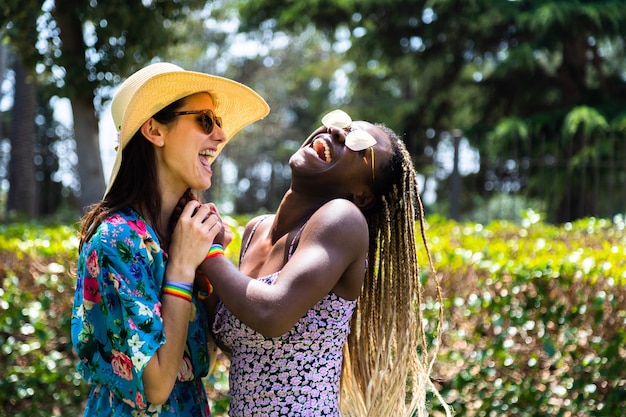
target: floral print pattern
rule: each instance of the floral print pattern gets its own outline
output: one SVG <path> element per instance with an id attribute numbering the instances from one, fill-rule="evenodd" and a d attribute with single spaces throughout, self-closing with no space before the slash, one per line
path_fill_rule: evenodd
<path id="1" fill-rule="evenodd" d="M 331 292 L 303 316 L 290 331 L 280 337 L 266 338 L 240 322 L 222 303 L 218 304 L 214 326 L 215 337 L 232 350 L 229 384 L 230 388 L 230 416 L 276 417 L 297 416 L 314 416 L 339 417 L 338 401 L 342 359 L 342 349 L 350 330 L 350 320 L 357 301 L 344 300 Z M 276 280 L 278 273 L 258 279 L 271 286 Z"/>
<path id="2" fill-rule="evenodd" d="M 113 214 L 102 222 L 89 241 L 84 244 L 79 254 L 77 269 L 77 279 L 71 322 L 72 343 L 80 359 L 77 368 L 85 380 L 92 385 L 85 409 L 85 416 L 211 416 L 202 379 L 209 371 L 208 318 L 203 305 L 194 294 L 186 347 L 174 388 L 167 402 L 157 405 L 148 403 L 145 398 L 142 375 L 147 364 L 160 346 L 165 343 L 160 298 L 168 256 L 161 248 L 156 233 L 136 212 L 129 208 Z"/>

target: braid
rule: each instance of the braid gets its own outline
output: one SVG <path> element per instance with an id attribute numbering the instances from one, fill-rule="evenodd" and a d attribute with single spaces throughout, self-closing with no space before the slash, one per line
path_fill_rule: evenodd
<path id="1" fill-rule="evenodd" d="M 370 236 L 368 266 L 363 289 L 351 322 L 351 332 L 344 350 L 344 360 L 341 384 L 341 399 L 342 415 L 351 417 L 370 416 L 426 416 L 426 391 L 430 388 L 440 400 L 449 416 L 448 408 L 429 378 L 437 353 L 443 316 L 442 294 L 424 232 L 423 206 L 419 195 L 415 170 L 409 153 L 395 133 L 385 126 L 378 125 L 390 138 L 394 151 L 391 161 L 379 183 L 383 194 L 374 211 L 367 213 Z M 416 206 L 423 241 L 431 273 L 435 280 L 439 310 L 439 320 L 432 352 L 429 348 L 423 324 L 421 271 L 417 259 L 415 227 L 416 221 Z"/>

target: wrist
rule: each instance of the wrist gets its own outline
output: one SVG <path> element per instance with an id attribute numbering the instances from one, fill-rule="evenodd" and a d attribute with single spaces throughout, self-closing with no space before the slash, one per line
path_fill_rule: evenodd
<path id="1" fill-rule="evenodd" d="M 205 260 L 222 256 L 224 256 L 224 250 L 223 245 L 214 243 L 209 250 L 205 258 Z"/>
<path id="2" fill-rule="evenodd" d="M 162 290 L 162 294 L 175 297 L 180 298 L 189 302 L 193 301 L 192 300 L 192 294 L 193 284 L 185 282 L 179 281 L 166 281 L 163 286 Z"/>
<path id="3" fill-rule="evenodd" d="M 187 282 L 191 284 L 193 283 L 195 276 L 195 269 L 193 263 L 191 262 L 184 263 L 182 259 L 177 259 L 168 261 L 164 282 L 172 281 Z"/>

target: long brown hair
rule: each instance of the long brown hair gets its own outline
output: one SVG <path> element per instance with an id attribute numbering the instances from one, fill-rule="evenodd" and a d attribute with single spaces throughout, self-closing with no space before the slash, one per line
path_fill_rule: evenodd
<path id="1" fill-rule="evenodd" d="M 131 206 L 138 210 L 141 214 L 155 230 L 162 240 L 169 238 L 169 231 L 160 230 L 158 219 L 161 211 L 161 192 L 158 186 L 158 176 L 154 146 L 144 137 L 139 129 L 123 150 L 123 156 L 119 171 L 110 190 L 101 201 L 87 208 L 86 214 L 82 217 L 79 235 L 79 249 L 89 240 L 103 220 L 112 213 L 126 207 Z M 175 119 L 174 112 L 184 106 L 186 97 L 172 103 L 151 117 L 161 123 L 169 123 Z"/>
<path id="2" fill-rule="evenodd" d="M 376 125 L 388 135 L 394 151 L 389 163 L 377 170 L 374 189 L 379 199 L 374 209 L 366 213 L 370 236 L 368 266 L 363 289 L 351 322 L 351 332 L 344 350 L 344 359 L 341 383 L 341 415 L 354 417 L 369 416 L 426 416 L 426 392 L 430 389 L 438 397 L 449 414 L 448 406 L 444 403 L 430 379 L 431 369 L 437 353 L 443 316 L 441 291 L 424 232 L 424 213 L 418 189 L 416 174 L 411 157 L 403 143 L 393 131 L 384 125 Z M 421 272 L 417 255 L 415 226 L 417 220 L 420 224 L 421 236 L 426 252 L 428 266 L 435 281 L 436 295 L 440 308 L 435 342 L 429 347 L 423 325 Z"/>

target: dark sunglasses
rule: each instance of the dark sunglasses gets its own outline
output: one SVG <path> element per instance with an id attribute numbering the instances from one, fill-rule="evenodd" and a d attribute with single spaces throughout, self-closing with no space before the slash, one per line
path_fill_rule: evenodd
<path id="1" fill-rule="evenodd" d="M 212 133 L 214 126 L 216 125 L 222 129 L 222 118 L 217 116 L 210 110 L 195 110 L 193 111 L 181 111 L 172 113 L 174 116 L 187 115 L 201 115 L 197 120 L 207 135 Z"/>

